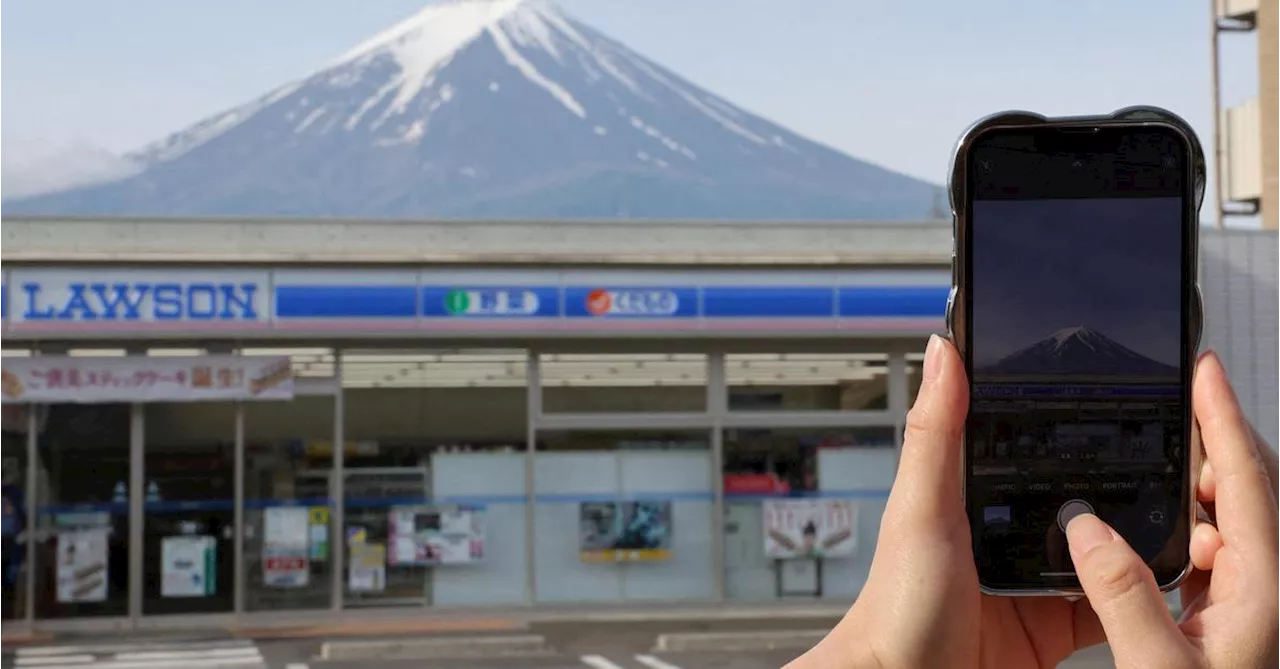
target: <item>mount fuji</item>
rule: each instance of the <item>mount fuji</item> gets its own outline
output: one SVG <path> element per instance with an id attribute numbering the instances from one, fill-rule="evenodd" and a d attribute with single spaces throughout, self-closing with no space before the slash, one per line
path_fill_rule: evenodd
<path id="1" fill-rule="evenodd" d="M 699 87 L 540 0 L 456 1 L 429 5 L 308 76 L 167 137 L 126 157 L 140 170 L 118 180 L 3 203 L 5 213 L 80 215 L 279 215 L 381 218 L 618 218 L 898 220 L 928 218 L 941 199 L 938 186 L 857 160 L 756 116 Z"/>
<path id="2" fill-rule="evenodd" d="M 1179 369 L 1146 357 L 1087 327 L 1075 326 L 1056 331 L 1048 337 L 999 360 L 975 370 L 979 374 L 1002 375 L 1140 376 L 1178 377 Z"/>

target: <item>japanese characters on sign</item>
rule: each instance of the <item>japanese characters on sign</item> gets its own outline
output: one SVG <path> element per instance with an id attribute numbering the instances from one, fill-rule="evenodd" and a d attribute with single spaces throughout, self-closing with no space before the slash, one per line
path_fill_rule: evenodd
<path id="1" fill-rule="evenodd" d="M 139 356 L 100 358 L 57 356 L 41 356 L 26 358 L 7 358 L 3 364 L 1 389 L 4 403 L 43 403 L 62 402 L 75 403 L 228 400 L 287 400 L 293 397 L 293 378 L 290 360 L 287 356 L 226 356 L 216 356 L 159 358 Z"/>

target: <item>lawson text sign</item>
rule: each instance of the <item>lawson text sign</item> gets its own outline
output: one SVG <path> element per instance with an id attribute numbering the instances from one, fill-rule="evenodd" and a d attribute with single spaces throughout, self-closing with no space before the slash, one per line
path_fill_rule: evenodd
<path id="1" fill-rule="evenodd" d="M 179 272 L 159 270 L 119 271 L 66 270 L 58 271 L 12 271 L 6 286 L 6 314 L 10 322 L 16 324 L 85 324 L 225 321 L 236 322 L 257 322 L 267 320 L 270 285 L 268 273 L 248 271 L 214 272 Z"/>

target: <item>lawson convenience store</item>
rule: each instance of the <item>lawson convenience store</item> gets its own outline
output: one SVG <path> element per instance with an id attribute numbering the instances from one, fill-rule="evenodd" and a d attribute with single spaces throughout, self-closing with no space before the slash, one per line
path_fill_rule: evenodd
<path id="1" fill-rule="evenodd" d="M 946 266 L 922 264 L 648 263 L 603 259 L 581 264 L 553 258 L 513 261 L 374 263 L 352 250 L 353 263 L 324 260 L 125 260 L 6 262 L 4 273 L 4 467 L 6 526 L 20 531 L 6 537 L 5 620 L 39 629 L 208 625 L 229 621 L 291 621 L 307 615 L 358 617 L 375 608 L 404 610 L 681 601 L 761 601 L 799 597 L 851 600 L 866 577 L 905 415 L 916 389 L 924 338 L 941 329 L 949 275 Z"/>

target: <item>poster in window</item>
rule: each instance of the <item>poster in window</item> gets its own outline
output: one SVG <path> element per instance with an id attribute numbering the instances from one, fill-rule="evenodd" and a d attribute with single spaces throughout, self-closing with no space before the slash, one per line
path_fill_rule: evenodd
<path id="1" fill-rule="evenodd" d="M 772 499 L 762 503 L 765 550 L 766 556 L 773 559 L 852 557 L 856 548 L 856 504 L 851 500 L 821 499 Z"/>
<path id="2" fill-rule="evenodd" d="M 580 560 L 593 562 L 652 561 L 669 559 L 671 552 L 672 506 L 670 501 L 630 501 L 626 502 L 584 502 L 580 504 Z"/>
<path id="3" fill-rule="evenodd" d="M 310 573 L 308 545 L 309 539 L 309 515 L 306 507 L 271 507 L 264 510 L 263 565 L 263 582 L 266 587 L 277 588 L 299 588 L 307 586 Z"/>
<path id="4" fill-rule="evenodd" d="M 385 589 L 386 577 L 386 547 L 380 543 L 361 542 L 352 544 L 350 548 L 350 558 L 351 562 L 348 572 L 348 589 L 353 592 L 381 592 Z"/>
<path id="5" fill-rule="evenodd" d="M 216 538 L 206 535 L 165 536 L 161 546 L 161 596 L 168 598 L 185 598 L 210 596 L 216 593 Z"/>
<path id="6" fill-rule="evenodd" d="M 427 506 L 395 506 L 389 514 L 389 553 L 387 562 L 389 566 L 412 565 L 445 565 L 474 563 L 483 559 L 485 538 L 484 511 L 472 508 Z"/>
<path id="7" fill-rule="evenodd" d="M 107 597 L 108 571 L 108 529 L 95 529 L 68 530 L 59 532 L 57 536 L 57 602 L 64 603 L 103 602 Z"/>

